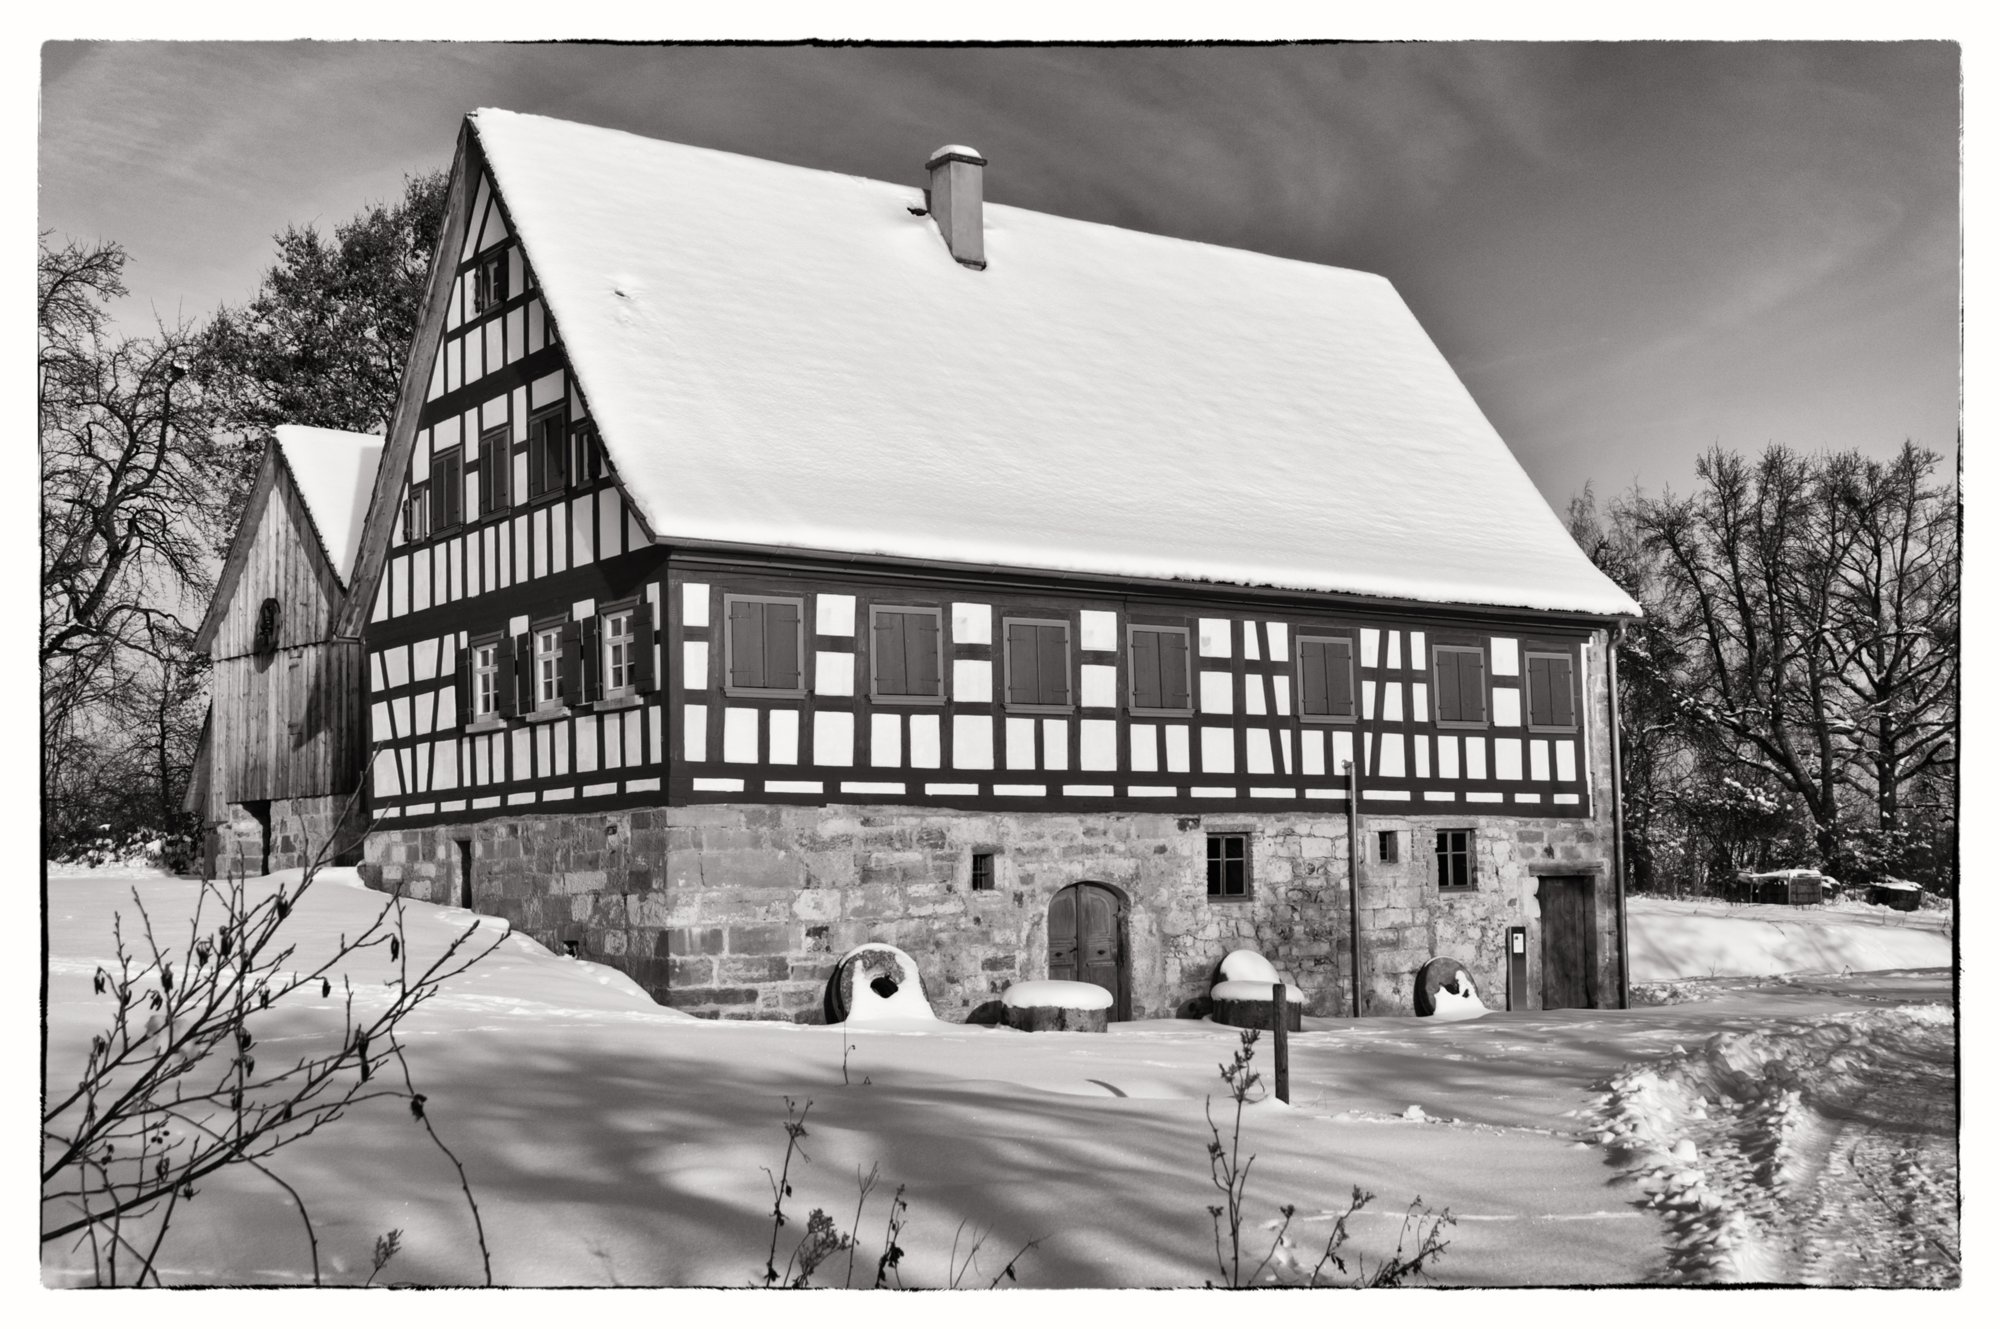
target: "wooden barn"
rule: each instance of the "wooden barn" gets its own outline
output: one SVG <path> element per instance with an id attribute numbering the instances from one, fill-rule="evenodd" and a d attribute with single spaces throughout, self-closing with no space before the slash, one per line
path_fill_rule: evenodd
<path id="1" fill-rule="evenodd" d="M 1457 958 L 1493 1006 L 1618 1005 L 1625 987 L 1609 637 L 1638 608 L 1586 560 L 1389 283 L 1379 277 L 986 203 L 984 159 L 956 145 L 910 165 L 921 186 L 876 182 L 497 110 L 468 116 L 459 140 L 443 242 L 336 637 L 366 646 L 373 816 L 362 871 L 389 888 L 503 915 L 552 948 L 622 967 L 664 1003 L 710 1015 L 815 1021 L 830 970 L 853 944 L 886 941 L 915 957 L 941 1016 L 983 1018 L 1010 982 L 1080 976 L 1112 989 L 1119 1019 L 1199 1012 L 1224 954 L 1248 946 L 1287 970 L 1316 1014 L 1410 1012 L 1416 971 L 1438 955 Z"/>
<path id="2" fill-rule="evenodd" d="M 300 865 L 332 840 L 338 861 L 356 862 L 367 817 L 361 782 L 368 751 L 364 657 L 358 635 L 339 636 L 337 627 L 352 581 L 366 507 L 381 459 L 382 437 L 283 425 L 264 455 L 194 645 L 212 659 L 211 704 L 188 800 L 209 828 L 206 855 L 210 872 L 227 872 L 238 866 L 252 874 Z"/>

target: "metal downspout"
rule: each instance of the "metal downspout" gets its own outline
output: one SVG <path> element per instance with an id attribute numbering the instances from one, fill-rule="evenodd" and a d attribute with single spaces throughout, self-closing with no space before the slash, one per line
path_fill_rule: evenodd
<path id="1" fill-rule="evenodd" d="M 1607 636 L 1607 668 L 1610 720 L 1612 824 L 1612 867 L 1615 890 L 1619 965 L 1618 1009 L 1629 1009 L 1629 954 L 1626 897 L 1625 842 L 1623 827 L 1621 718 L 1619 702 L 1618 647 L 1622 641 L 1626 624 L 1622 619 Z"/>
<path id="2" fill-rule="evenodd" d="M 1353 1016 L 1359 1018 L 1361 1010 L 1358 886 L 1360 861 L 1358 772 L 1350 759 L 1344 766 L 1347 779 L 1349 835 L 1350 957 L 1351 995 Z"/>

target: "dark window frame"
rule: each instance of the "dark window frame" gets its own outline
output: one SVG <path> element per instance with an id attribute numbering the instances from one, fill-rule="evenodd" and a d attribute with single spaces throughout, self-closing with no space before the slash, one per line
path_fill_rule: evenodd
<path id="1" fill-rule="evenodd" d="M 479 512 L 482 518 L 503 511 L 512 506 L 512 467 L 513 453 L 511 425 L 504 423 L 479 432 L 480 457 L 479 462 L 480 491 Z"/>
<path id="2" fill-rule="evenodd" d="M 1523 712 L 1528 733 L 1576 734 L 1580 727 L 1577 679 L 1578 669 L 1575 657 L 1571 652 L 1552 649 L 1523 647 L 1521 654 L 1521 686 L 1523 693 Z M 1536 659 L 1559 661 L 1565 666 L 1567 680 L 1571 723 L 1567 725 L 1537 722 L 1534 712 L 1530 662 Z"/>
<path id="3" fill-rule="evenodd" d="M 504 305 L 507 299 L 508 249 L 502 246 L 477 257 L 472 268 L 473 284 L 470 316 L 475 317 Z"/>
<path id="4" fill-rule="evenodd" d="M 568 409 L 566 400 L 531 412 L 528 424 L 528 504 L 533 505 L 566 495 L 570 486 Z M 557 482 L 550 485 L 548 471 L 551 458 L 556 462 Z"/>
<path id="5" fill-rule="evenodd" d="M 464 525 L 464 451 L 462 445 L 454 444 L 449 447 L 435 450 L 432 456 L 429 479 L 425 482 L 429 490 L 431 507 L 430 533 L 434 536 L 456 531 Z"/>
<path id="6" fill-rule="evenodd" d="M 1185 625 L 1127 622 L 1125 662 L 1127 714 L 1136 717 L 1185 718 L 1194 716 L 1193 658 L 1195 646 L 1192 631 Z M 1182 640 L 1183 654 L 1183 695 L 1189 703 L 1183 707 L 1143 707 L 1138 704 L 1138 672 L 1134 664 L 1135 636 L 1141 632 L 1178 634 Z"/>
<path id="7" fill-rule="evenodd" d="M 969 879 L 969 890 L 975 892 L 989 892 L 997 889 L 997 850 L 975 850 L 970 854 Z"/>
<path id="8" fill-rule="evenodd" d="M 1213 903 L 1232 903 L 1247 902 L 1253 898 L 1252 860 L 1250 846 L 1250 833 L 1246 831 L 1212 830 L 1207 833 L 1206 873 L 1207 899 Z M 1231 842 L 1235 842 L 1239 851 L 1234 861 L 1241 866 L 1236 891 L 1229 891 L 1228 870 L 1232 860 L 1228 852 Z"/>
<path id="9" fill-rule="evenodd" d="M 1475 892 L 1479 889 L 1476 865 L 1476 837 L 1471 828 L 1438 829 L 1434 853 L 1435 867 L 1434 878 L 1439 892 Z M 1454 880 L 1462 872 L 1463 880 Z"/>
<path id="10" fill-rule="evenodd" d="M 1429 646 L 1431 660 L 1428 675 L 1431 687 L 1430 710 L 1433 724 L 1439 729 L 1484 730 L 1491 727 L 1491 701 L 1492 677 L 1485 646 L 1458 642 L 1431 642 Z M 1475 656 L 1479 662 L 1482 683 L 1480 691 L 1481 715 L 1477 720 L 1443 718 L 1442 699 L 1444 694 L 1440 681 L 1441 658 L 1446 654 Z"/>
<path id="11" fill-rule="evenodd" d="M 806 628 L 805 599 L 804 595 L 791 595 L 724 591 L 719 631 L 723 641 L 721 686 L 725 696 L 743 697 L 802 698 L 808 695 L 809 674 L 808 647 Z M 797 637 L 798 686 L 794 688 L 744 687 L 733 685 L 735 645 L 731 624 L 731 606 L 739 602 L 792 604 L 797 612 Z"/>
<path id="12" fill-rule="evenodd" d="M 418 544 L 430 539 L 430 483 L 426 480 L 410 482 L 406 494 L 403 509 L 403 540 L 405 544 Z"/>
<path id="13" fill-rule="evenodd" d="M 940 606 L 913 605 L 896 603 L 870 603 L 868 607 L 868 699 L 872 704 L 942 706 L 947 699 L 944 665 L 950 657 L 947 648 L 947 626 Z M 936 624 L 936 652 L 935 673 L 937 681 L 935 694 L 881 692 L 875 646 L 877 618 L 883 613 L 929 615 Z"/>
<path id="14" fill-rule="evenodd" d="M 1073 624 L 1070 619 L 1002 615 L 998 646 L 1002 663 L 1000 700 L 1004 712 L 1018 714 L 1068 715 L 1075 712 L 1077 666 Z M 1012 702 L 1013 654 L 1010 648 L 1009 629 L 1016 624 L 1041 627 L 1060 627 L 1063 633 L 1064 673 L 1063 680 L 1065 701 L 1060 704 L 1044 702 Z"/>
<path id="15" fill-rule="evenodd" d="M 1377 834 L 1377 860 L 1382 863 L 1400 863 L 1400 832 L 1395 830 L 1379 830 Z"/>
<path id="16" fill-rule="evenodd" d="M 1319 629 L 1294 629 L 1291 653 L 1292 658 L 1295 708 L 1302 723 L 1353 724 L 1360 722 L 1359 696 L 1360 692 L 1358 639 L 1354 632 Z M 1304 657 L 1307 642 L 1319 642 L 1345 645 L 1347 649 L 1347 688 L 1350 705 L 1345 713 L 1317 713 L 1306 710 Z"/>

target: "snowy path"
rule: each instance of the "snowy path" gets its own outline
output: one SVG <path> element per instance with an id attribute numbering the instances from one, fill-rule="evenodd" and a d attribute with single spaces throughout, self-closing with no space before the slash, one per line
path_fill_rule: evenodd
<path id="1" fill-rule="evenodd" d="M 556 958 L 513 936 L 411 1022 L 409 1056 L 439 1128 L 462 1156 L 479 1199 L 503 1283 L 741 1285 L 759 1268 L 770 1237 L 767 1168 L 783 1155 L 784 1097 L 810 1101 L 808 1155 L 793 1173 L 795 1223 L 815 1206 L 852 1225 L 858 1172 L 881 1170 L 860 1225 L 862 1269 L 872 1271 L 890 1192 L 907 1183 L 906 1281 L 945 1285 L 955 1232 L 987 1232 L 981 1286 L 1024 1241 L 1044 1239 L 1017 1267 L 1023 1286 L 1196 1286 L 1214 1274 L 1203 1106 L 1236 1042 L 1234 1031 L 1194 1021 L 1149 1021 L 1115 1027 L 1111 1035 L 1037 1034 L 949 1025 L 911 1033 L 693 1020 L 655 1006 L 615 971 Z M 1724 1038 L 1826 1026 L 1839 1012 L 1949 999 L 1935 975 L 1822 984 L 1739 984 L 1712 1001 L 1622 1012 L 1495 1013 L 1470 1022 L 1313 1020 L 1291 1040 L 1293 1104 L 1256 1104 L 1245 1114 L 1245 1150 L 1257 1154 L 1247 1201 L 1254 1223 L 1274 1223 L 1281 1203 L 1300 1206 L 1299 1245 L 1321 1238 L 1354 1184 L 1379 1196 L 1353 1228 L 1355 1246 L 1372 1260 L 1394 1247 L 1403 1207 L 1415 1195 L 1460 1217 L 1437 1280 L 1454 1284 L 1623 1284 L 1660 1278 L 1676 1231 L 1634 1177 L 1606 1165 L 1592 1114 L 1598 1090 L 1623 1070 Z M 382 1104 L 285 1154 L 284 1176 L 310 1198 L 331 1282 L 359 1281 L 373 1236 L 394 1226 L 406 1234 L 392 1277 L 425 1284 L 477 1278 L 470 1225 L 449 1170 L 398 1104 Z M 217 1176 L 181 1214 L 163 1253 L 169 1279 L 190 1282 L 298 1282 L 307 1270 L 296 1215 L 268 1183 Z M 52 1081 L 85 1043 L 101 1008 L 80 958 L 104 953 L 111 911 L 130 904 L 118 882 L 51 880 L 49 1040 Z M 383 897 L 329 880 L 293 916 L 303 951 L 327 943 Z M 1857 1122 L 1842 1166 L 1918 1195 L 1923 1180 Z M 429 952 L 474 916 L 428 904 L 411 908 L 411 952 Z M 261 1041 L 309 1036 L 320 1014 L 308 1002 Z M 153 880 L 142 889 L 163 912 L 186 900 L 186 884 Z M 82 1258 L 49 1251 L 46 1276 L 65 1282 Z M 362 960 L 355 981 L 381 982 Z"/>

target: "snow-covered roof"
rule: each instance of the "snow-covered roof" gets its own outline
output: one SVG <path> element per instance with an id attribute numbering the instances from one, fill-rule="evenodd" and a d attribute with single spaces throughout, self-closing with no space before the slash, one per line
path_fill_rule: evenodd
<path id="1" fill-rule="evenodd" d="M 382 436 L 298 425 L 278 425 L 275 431 L 279 448 L 299 490 L 327 554 L 344 585 L 351 583 L 362 535 L 363 523 L 384 443 Z"/>
<path id="2" fill-rule="evenodd" d="M 1629 615 L 1638 608 L 1584 557 L 1393 288 L 1382 277 L 985 203 L 985 271 L 955 263 L 923 206 L 922 190 L 488 108 L 472 122 L 618 473 L 657 536 L 1104 574 L 1183 579 L 1448 602 Z"/>

